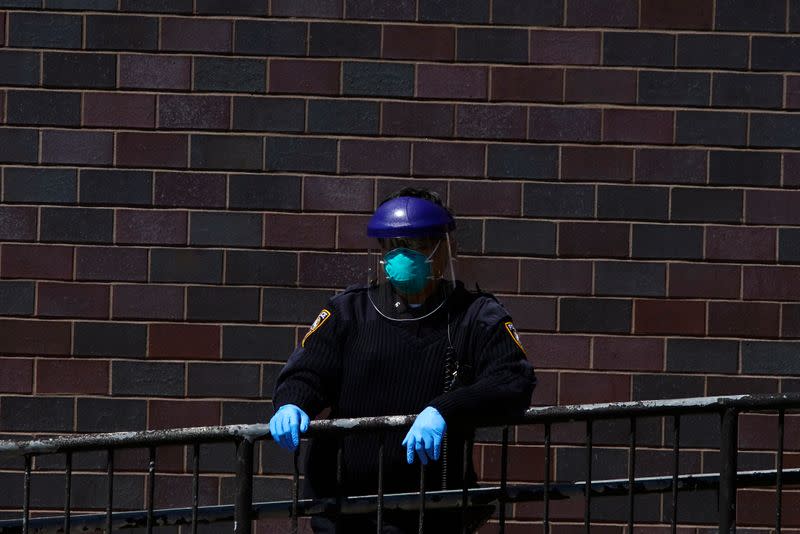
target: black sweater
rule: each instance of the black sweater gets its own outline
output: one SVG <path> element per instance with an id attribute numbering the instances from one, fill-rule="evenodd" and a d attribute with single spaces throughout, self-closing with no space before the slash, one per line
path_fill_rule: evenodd
<path id="1" fill-rule="evenodd" d="M 529 404 L 535 380 L 532 366 L 527 360 L 507 312 L 492 295 L 468 292 L 460 282 L 445 307 L 426 319 L 408 322 L 391 321 L 378 314 L 370 302 L 365 287 L 352 288 L 332 298 L 324 309 L 328 311 L 292 354 L 277 381 L 273 402 L 276 410 L 286 404 L 297 404 L 312 418 L 329 406 L 332 418 L 417 414 L 427 406 L 433 406 L 441 413 L 448 425 L 448 487 L 458 487 L 462 481 L 463 444 L 472 423 L 501 419 L 522 413 Z M 343 438 L 343 489 L 349 495 L 373 493 L 377 490 L 378 436 L 361 433 Z M 419 467 L 407 465 L 402 441 L 408 429 L 388 431 L 385 438 L 384 480 L 386 492 L 415 491 L 419 483 Z M 312 494 L 318 496 L 333 496 L 336 477 L 336 440 L 316 437 L 312 442 L 308 460 L 307 473 Z M 451 338 L 459 360 L 473 369 L 471 382 L 444 394 L 448 316 L 450 321 Z M 441 462 L 435 462 L 428 467 L 427 481 L 441 480 Z M 475 478 L 470 455 L 467 482 L 473 483 Z M 440 483 L 432 482 L 430 489 L 439 489 Z"/>

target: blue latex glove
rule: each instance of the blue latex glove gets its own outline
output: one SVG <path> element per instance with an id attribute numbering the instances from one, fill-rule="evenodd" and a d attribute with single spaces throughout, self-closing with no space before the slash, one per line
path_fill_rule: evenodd
<path id="1" fill-rule="evenodd" d="M 283 405 L 274 415 L 269 422 L 270 432 L 275 442 L 283 448 L 293 451 L 299 446 L 300 440 L 299 434 L 307 431 L 310 421 L 308 416 L 302 409 L 295 405 L 291 404 Z"/>
<path id="2" fill-rule="evenodd" d="M 439 460 L 442 440 L 447 424 L 437 409 L 428 406 L 418 415 L 402 443 L 407 448 L 407 464 L 413 464 L 415 453 L 423 464 L 427 464 L 429 460 Z"/>

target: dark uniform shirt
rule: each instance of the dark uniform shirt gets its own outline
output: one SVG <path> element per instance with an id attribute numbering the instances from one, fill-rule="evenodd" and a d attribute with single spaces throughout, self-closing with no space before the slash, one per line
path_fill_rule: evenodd
<path id="1" fill-rule="evenodd" d="M 442 463 L 447 463 L 447 487 L 461 487 L 464 440 L 471 432 L 468 427 L 482 421 L 498 420 L 522 413 L 529 405 L 536 379 L 506 310 L 490 294 L 469 292 L 459 282 L 446 304 L 434 314 L 416 321 L 401 322 L 389 320 L 377 312 L 368 297 L 366 287 L 351 288 L 330 300 L 290 358 L 277 380 L 274 401 L 275 410 L 286 404 L 296 404 L 312 418 L 328 406 L 332 418 L 417 414 L 428 406 L 436 407 L 447 423 L 447 455 L 430 465 L 426 474 L 430 489 L 441 489 Z M 377 491 L 379 437 L 373 434 L 358 433 L 343 438 L 343 488 L 346 495 L 373 494 Z M 386 492 L 417 491 L 419 484 L 419 466 L 406 463 L 406 448 L 400 444 L 408 429 L 387 431 L 385 438 L 384 477 Z M 337 442 L 332 438 L 314 438 L 308 459 L 307 476 L 313 496 L 335 495 Z M 463 377 L 468 374 L 473 375 L 445 394 L 446 371 L 445 356 L 451 342 Z M 467 484 L 476 481 L 469 454 Z"/>

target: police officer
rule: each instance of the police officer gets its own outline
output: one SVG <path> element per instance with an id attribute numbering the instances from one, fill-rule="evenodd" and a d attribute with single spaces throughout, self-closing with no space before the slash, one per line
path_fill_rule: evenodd
<path id="1" fill-rule="evenodd" d="M 274 440 L 285 449 L 295 450 L 311 419 L 328 407 L 332 418 L 345 418 L 418 413 L 409 431 L 395 430 L 385 432 L 384 492 L 415 492 L 419 486 L 419 468 L 412 465 L 416 460 L 425 464 L 429 489 L 451 489 L 476 484 L 470 453 L 466 481 L 462 475 L 464 444 L 476 422 L 498 420 L 522 413 L 528 407 L 536 378 L 508 313 L 490 294 L 468 291 L 456 277 L 452 215 L 434 192 L 408 187 L 389 196 L 377 209 L 368 223 L 367 236 L 377 239 L 376 248 L 367 253 L 366 283 L 352 287 L 330 299 L 313 323 L 279 375 L 273 399 L 276 412 L 268 424 Z M 313 438 L 305 471 L 311 496 L 320 497 L 336 495 L 337 439 L 342 439 L 342 488 L 346 496 L 377 493 L 379 435 L 360 433 L 340 438 Z M 460 515 L 430 511 L 426 515 L 426 532 L 461 532 Z M 416 512 L 384 512 L 384 532 L 417 532 Z M 376 532 L 374 514 L 339 518 L 339 533 Z M 312 527 L 316 533 L 337 533 L 335 521 L 325 516 L 312 518 Z"/>

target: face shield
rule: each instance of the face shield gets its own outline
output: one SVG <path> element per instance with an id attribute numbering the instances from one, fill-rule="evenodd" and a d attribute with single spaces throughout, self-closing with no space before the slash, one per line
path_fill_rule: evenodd
<path id="1" fill-rule="evenodd" d="M 369 299 L 376 311 L 387 319 L 398 321 L 410 321 L 419 320 L 434 314 L 445 305 L 455 286 L 454 244 L 449 233 L 455 227 L 452 218 L 444 208 L 432 202 L 414 197 L 399 197 L 382 204 L 373 216 L 368 227 L 368 235 L 375 237 L 374 246 L 367 253 L 367 278 Z"/>

